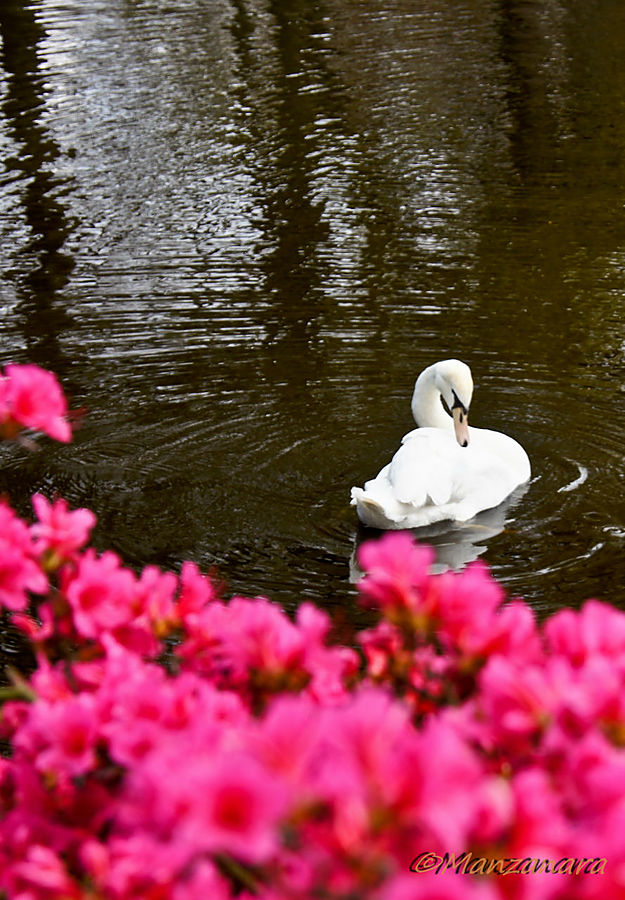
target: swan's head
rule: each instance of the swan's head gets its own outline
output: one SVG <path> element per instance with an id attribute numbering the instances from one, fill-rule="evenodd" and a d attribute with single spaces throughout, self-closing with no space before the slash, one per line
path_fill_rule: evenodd
<path id="1" fill-rule="evenodd" d="M 452 414 L 456 439 L 462 447 L 468 446 L 469 440 L 468 415 L 473 389 L 473 382 L 469 366 L 457 359 L 448 359 L 435 364 L 434 369 L 434 378 L 436 386 Z"/>

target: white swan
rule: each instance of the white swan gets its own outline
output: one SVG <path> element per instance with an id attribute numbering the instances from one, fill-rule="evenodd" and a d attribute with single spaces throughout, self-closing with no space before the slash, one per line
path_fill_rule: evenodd
<path id="1" fill-rule="evenodd" d="M 502 433 L 468 426 L 468 413 L 473 391 L 473 383 L 469 367 L 457 359 L 448 359 L 429 366 L 417 378 L 412 400 L 412 413 L 419 427 L 404 436 L 400 447 L 389 464 L 362 488 L 352 487 L 351 500 L 363 524 L 380 529 L 410 529 L 445 520 L 467 521 L 482 511 L 499 505 L 515 488 L 530 478 L 530 462 L 524 449 L 512 438 Z M 441 402 L 441 395 L 453 415 L 448 415 Z"/>

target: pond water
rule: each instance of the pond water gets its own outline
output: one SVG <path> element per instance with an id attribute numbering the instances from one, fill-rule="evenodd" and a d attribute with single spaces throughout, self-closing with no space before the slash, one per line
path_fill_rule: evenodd
<path id="1" fill-rule="evenodd" d="M 113 547 L 135 566 L 153 563 L 176 569 L 185 557 L 218 570 L 233 592 L 270 595 L 291 610 L 304 598 L 315 600 L 351 628 L 358 620 L 349 564 L 362 533 L 348 499 L 350 487 L 376 474 L 411 427 L 410 398 L 416 374 L 434 360 L 456 355 L 471 365 L 476 384 L 471 423 L 506 431 L 525 445 L 533 464 L 532 482 L 499 518 L 435 537 L 441 558 L 461 563 L 480 553 L 511 594 L 524 596 L 541 614 L 595 595 L 625 606 L 625 53 L 625 23 L 621 0 L 223 0 L 39 0 L 32 4 L 3 0 L 0 9 L 0 358 L 53 368 L 85 417 L 72 445 L 0 451 L 0 488 L 23 513 L 34 489 L 91 507 L 98 514 L 97 547 Z"/>

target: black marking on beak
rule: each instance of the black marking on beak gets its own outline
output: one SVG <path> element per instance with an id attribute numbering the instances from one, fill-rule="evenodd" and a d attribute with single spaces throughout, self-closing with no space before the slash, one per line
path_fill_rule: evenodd
<path id="1" fill-rule="evenodd" d="M 452 410 L 459 407 L 462 411 L 460 418 L 461 424 L 463 420 L 462 415 L 467 416 L 468 412 L 467 408 L 462 404 L 457 395 L 455 391 L 452 388 L 452 392 L 454 399 L 454 401 L 452 406 Z"/>

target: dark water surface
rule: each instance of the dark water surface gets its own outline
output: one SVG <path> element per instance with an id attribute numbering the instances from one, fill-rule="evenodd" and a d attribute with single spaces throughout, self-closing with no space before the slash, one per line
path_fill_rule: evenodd
<path id="1" fill-rule="evenodd" d="M 307 596 L 349 622 L 356 621 L 349 563 L 359 532 L 348 489 L 376 473 L 411 427 L 410 396 L 417 372 L 437 359 L 456 355 L 471 365 L 477 386 L 471 423 L 506 431 L 522 442 L 533 461 L 533 481 L 502 522 L 494 522 L 467 530 L 437 539 L 461 561 L 480 551 L 510 592 L 525 596 L 541 613 L 597 595 L 625 607 L 625 18 L 622 0 L 215 0 L 42 0 L 28 4 L 5 0 L 0 5 L 0 358 L 52 367 L 87 416 L 71 447 L 47 444 L 37 455 L 12 447 L 0 452 L 0 486 L 23 512 L 34 489 L 94 508 L 100 520 L 95 543 L 117 549 L 133 566 L 151 562 L 175 569 L 185 557 L 219 569 L 233 591 L 268 594 L 292 609 Z"/>

